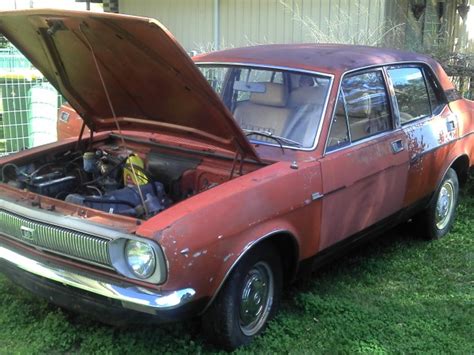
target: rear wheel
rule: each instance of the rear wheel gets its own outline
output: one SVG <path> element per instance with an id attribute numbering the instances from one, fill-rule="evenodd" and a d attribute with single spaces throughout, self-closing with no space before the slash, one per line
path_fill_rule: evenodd
<path id="1" fill-rule="evenodd" d="M 229 351 L 248 343 L 265 329 L 268 322 L 275 314 L 279 305 L 282 286 L 282 273 L 280 257 L 275 248 L 270 244 L 266 243 L 245 255 L 232 272 L 215 300 L 203 317 L 202 321 L 204 333 L 209 341 Z"/>
<path id="2" fill-rule="evenodd" d="M 427 239 L 437 239 L 446 235 L 450 230 L 455 219 L 456 211 L 456 207 L 458 202 L 459 188 L 459 182 L 456 172 L 450 168 L 443 179 L 428 209 L 422 214 L 421 219 L 424 234 Z"/>

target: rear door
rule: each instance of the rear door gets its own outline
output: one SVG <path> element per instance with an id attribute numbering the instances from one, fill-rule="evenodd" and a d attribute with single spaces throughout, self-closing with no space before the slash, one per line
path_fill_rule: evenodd
<path id="1" fill-rule="evenodd" d="M 383 69 L 375 69 L 344 76 L 343 78 L 326 148 L 326 155 L 321 161 L 323 184 L 322 217 L 320 251 L 388 217 L 401 209 L 406 186 L 408 166 L 408 153 L 406 147 L 406 136 L 402 129 L 396 127 L 392 112 Z"/>
<path id="2" fill-rule="evenodd" d="M 395 91 L 395 108 L 400 118 L 400 123 L 408 138 L 408 146 L 410 163 L 407 189 L 404 203 L 404 207 L 408 207 L 428 196 L 435 190 L 451 144 L 458 138 L 458 119 L 451 111 L 432 72 L 429 68 L 418 65 L 401 65 L 388 68 L 387 72 L 389 80 Z"/>

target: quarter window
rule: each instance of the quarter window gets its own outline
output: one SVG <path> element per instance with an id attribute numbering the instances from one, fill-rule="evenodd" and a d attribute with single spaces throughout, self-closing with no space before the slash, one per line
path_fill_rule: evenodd
<path id="1" fill-rule="evenodd" d="M 445 102 L 443 98 L 439 88 L 435 83 L 433 80 L 432 74 L 431 74 L 425 70 L 424 69 L 425 75 L 425 77 L 427 85 L 428 93 L 431 105 L 431 110 L 433 115 L 435 115 L 439 114 L 442 110 L 445 104 Z"/>
<path id="2" fill-rule="evenodd" d="M 394 68 L 388 70 L 395 92 L 396 99 L 400 115 L 400 123 L 404 124 L 423 117 L 430 116 L 431 114 L 431 110 L 430 101 L 422 72 L 420 68 L 412 67 L 408 67 L 404 68 Z"/>
<path id="3" fill-rule="evenodd" d="M 333 150 L 342 147 L 350 142 L 349 131 L 348 131 L 346 114 L 343 95 L 342 92 L 339 95 L 335 111 L 331 125 L 331 130 L 329 135 L 328 146 L 328 150 Z"/>

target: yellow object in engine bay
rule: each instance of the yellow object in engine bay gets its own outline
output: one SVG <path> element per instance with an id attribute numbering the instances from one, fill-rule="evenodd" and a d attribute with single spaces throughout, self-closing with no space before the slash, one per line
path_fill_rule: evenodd
<path id="1" fill-rule="evenodd" d="M 125 166 L 123 172 L 124 186 L 137 185 L 144 185 L 149 183 L 149 180 L 145 172 L 145 165 L 143 160 L 139 156 L 135 154 L 131 154 L 126 161 Z M 133 170 L 131 169 L 133 164 Z"/>

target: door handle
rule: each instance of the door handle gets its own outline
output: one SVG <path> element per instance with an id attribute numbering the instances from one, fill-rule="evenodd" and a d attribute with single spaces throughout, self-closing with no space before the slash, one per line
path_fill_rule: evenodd
<path id="1" fill-rule="evenodd" d="M 403 142 L 400 138 L 399 140 L 393 141 L 391 144 L 391 146 L 393 154 L 396 154 L 404 150 L 404 147 Z"/>

